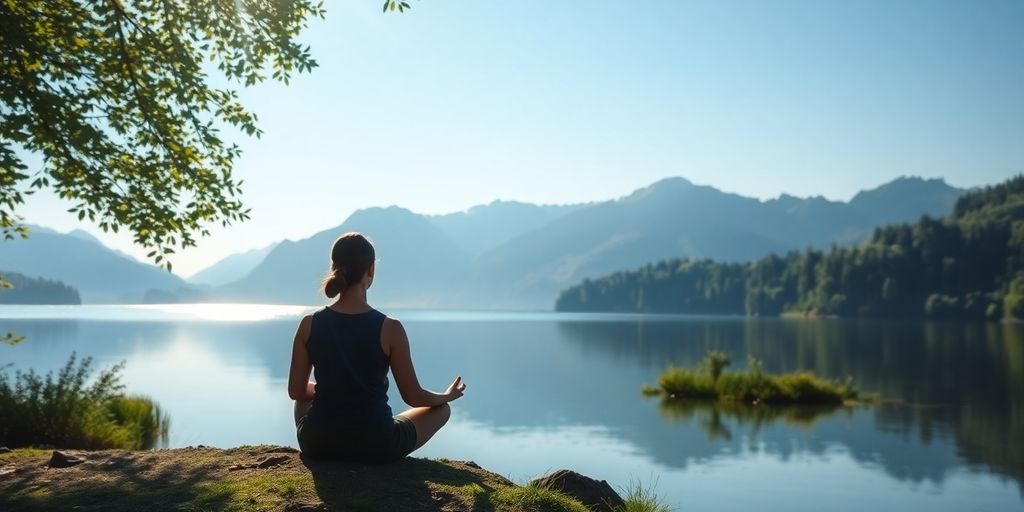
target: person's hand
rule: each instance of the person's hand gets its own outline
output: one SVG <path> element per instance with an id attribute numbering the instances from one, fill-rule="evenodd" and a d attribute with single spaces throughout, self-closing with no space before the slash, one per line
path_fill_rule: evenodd
<path id="1" fill-rule="evenodd" d="M 466 388 L 466 384 L 462 382 L 461 377 L 459 375 L 447 389 L 444 394 L 449 402 L 457 399 L 463 396 L 464 392 Z"/>

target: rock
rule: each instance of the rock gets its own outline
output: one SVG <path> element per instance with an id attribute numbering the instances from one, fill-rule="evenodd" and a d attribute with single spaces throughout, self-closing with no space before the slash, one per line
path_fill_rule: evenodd
<path id="1" fill-rule="evenodd" d="M 83 463 L 87 459 L 66 454 L 59 451 L 54 451 L 48 463 L 49 468 L 65 468 L 74 466 Z"/>
<path id="2" fill-rule="evenodd" d="M 276 467 L 286 463 L 290 460 L 290 457 L 285 455 L 280 455 L 278 456 L 269 456 L 257 462 L 256 467 L 262 469 L 267 469 Z"/>
<path id="3" fill-rule="evenodd" d="M 9 453 L 12 451 L 10 448 L 4 446 L 0 446 L 0 454 L 4 454 Z"/>
<path id="4" fill-rule="evenodd" d="M 573 471 L 562 469 L 537 479 L 529 484 L 555 490 L 577 499 L 594 512 L 612 512 L 615 508 L 624 506 L 625 504 L 621 497 L 616 493 L 606 481 L 593 479 Z"/>
<path id="5" fill-rule="evenodd" d="M 262 451 L 265 453 L 299 453 L 298 449 L 286 446 L 268 446 Z"/>
<path id="6" fill-rule="evenodd" d="M 228 471 L 235 471 L 247 469 L 272 469 L 289 462 L 291 458 L 286 455 L 280 455 L 276 456 L 270 456 L 263 458 L 252 464 L 238 464 L 232 465 L 227 468 Z"/>
<path id="7" fill-rule="evenodd" d="M 331 509 L 324 503 L 304 503 L 301 502 L 297 503 L 289 503 L 284 508 L 284 512 L 330 512 Z"/>

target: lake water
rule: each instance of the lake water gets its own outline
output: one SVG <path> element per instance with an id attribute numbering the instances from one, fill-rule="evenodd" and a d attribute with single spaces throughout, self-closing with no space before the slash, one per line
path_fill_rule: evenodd
<path id="1" fill-rule="evenodd" d="M 409 332 L 416 367 L 424 385 L 441 390 L 459 373 L 469 385 L 466 396 L 453 404 L 452 422 L 416 455 L 472 460 L 519 483 L 563 466 L 606 480 L 620 489 L 636 481 L 656 485 L 656 492 L 680 510 L 845 510 L 1024 511 L 1024 325 L 538 313 L 534 314 L 396 311 Z M 124 380 L 131 392 L 152 396 L 171 414 L 170 446 L 274 443 L 296 446 L 286 383 L 291 341 L 302 307 L 223 305 L 176 306 L 0 306 L 0 330 L 28 336 L 20 346 L 0 346 L 0 363 L 41 370 L 60 368 L 72 352 L 93 357 L 103 366 L 125 360 Z M 747 353 L 762 360 L 767 371 L 811 370 L 830 378 L 852 377 L 861 388 L 892 400 L 883 405 L 832 410 L 748 408 L 668 407 L 639 393 L 667 364 L 692 365 L 711 347 L 730 352 L 740 368 Z M 401 400 L 392 392 L 392 408 L 402 410 Z"/>

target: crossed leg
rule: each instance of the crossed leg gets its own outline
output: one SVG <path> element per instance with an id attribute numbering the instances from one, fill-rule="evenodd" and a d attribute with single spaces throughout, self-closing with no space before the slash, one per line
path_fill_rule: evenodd
<path id="1" fill-rule="evenodd" d="M 300 401 L 296 400 L 294 403 L 294 420 L 297 427 L 299 422 L 299 421 L 309 410 L 311 406 L 312 401 Z"/>
<path id="2" fill-rule="evenodd" d="M 446 424 L 450 417 L 451 411 L 449 404 L 444 404 L 434 407 L 419 407 L 410 409 L 399 414 L 411 420 L 415 427 L 417 436 L 415 448 L 421 447 Z M 294 401 L 294 420 L 297 426 L 299 421 L 309 410 L 311 406 L 311 401 Z"/>
<path id="3" fill-rule="evenodd" d="M 416 449 L 424 445 L 437 432 L 446 424 L 449 419 L 451 414 L 451 410 L 448 404 L 431 407 L 419 407 L 410 409 L 401 413 L 400 415 L 407 418 L 412 421 L 416 429 Z"/>

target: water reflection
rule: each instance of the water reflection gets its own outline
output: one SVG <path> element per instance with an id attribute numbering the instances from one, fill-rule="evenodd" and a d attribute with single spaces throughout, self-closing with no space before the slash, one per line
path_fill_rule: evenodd
<path id="1" fill-rule="evenodd" d="M 604 325 L 582 322 L 562 322 L 559 329 L 583 352 L 603 351 L 617 360 L 631 359 L 660 369 L 669 364 L 694 365 L 709 348 L 723 350 L 737 356 L 750 354 L 762 361 L 767 372 L 811 370 L 826 378 L 852 377 L 861 390 L 904 401 L 904 405 L 886 405 L 862 415 L 872 419 L 873 428 L 847 432 L 833 440 L 845 444 L 858 460 L 880 462 L 888 472 L 900 478 L 942 480 L 944 474 L 962 466 L 980 466 L 1014 479 L 1024 492 L 1024 328 L 1021 324 L 914 322 L 886 321 L 704 318 L 685 322 L 638 322 Z M 903 449 L 888 442 L 895 437 L 905 444 L 950 445 L 951 454 L 935 455 L 941 450 L 923 451 Z"/>
<path id="2" fill-rule="evenodd" d="M 734 402 L 713 402 L 660 398 L 657 411 L 665 421 L 699 425 L 706 434 L 709 441 L 722 440 L 730 442 L 735 436 L 734 432 L 737 426 L 743 428 L 744 436 L 752 440 L 756 440 L 760 431 L 765 427 L 780 421 L 790 426 L 804 428 L 810 427 L 819 419 L 842 411 L 848 415 L 853 413 L 854 406 L 832 405 L 791 405 L 787 406 L 769 405 L 752 405 Z"/>
<path id="3" fill-rule="evenodd" d="M 703 502 L 725 510 L 769 504 L 798 509 L 791 497 L 811 500 L 816 491 L 826 499 L 844 493 L 851 477 L 885 502 L 952 510 L 965 504 L 949 495 L 954 489 L 983 494 L 993 502 L 1020 507 L 1024 483 L 1024 330 L 1020 325 L 713 318 L 639 318 L 545 315 L 400 315 L 406 324 L 421 381 L 438 388 L 460 373 L 471 386 L 471 393 L 457 403 L 452 423 L 433 440 L 422 455 L 470 459 L 520 480 L 559 467 L 572 467 L 625 486 L 631 478 L 660 478 L 662 491 L 675 503 L 699 510 Z M 124 319 L 0 319 L 0 332 L 15 331 L 29 336 L 21 347 L 0 347 L 0 361 L 43 370 L 60 367 L 72 351 L 94 356 L 101 365 L 128 360 L 125 376 L 131 390 L 154 397 L 173 417 L 170 445 L 202 444 L 228 446 L 250 443 L 295 444 L 285 386 L 290 348 L 297 318 L 231 323 L 190 320 Z M 754 355 L 770 373 L 809 369 L 827 378 L 853 377 L 861 389 L 903 402 L 874 407 L 803 410 L 678 406 L 641 398 L 640 386 L 653 382 L 666 364 L 694 365 L 711 348 L 729 351 L 741 365 L 745 354 Z M 754 481 L 770 486 L 769 494 L 750 504 L 739 499 L 727 506 L 714 503 L 714 494 Z M 849 496 L 849 510 L 869 507 L 871 496 Z M 1008 496 L 999 483 L 1011 482 L 1015 496 Z M 944 496 L 937 501 L 920 494 L 921 489 Z M 816 481 L 813 492 L 800 479 Z"/>

